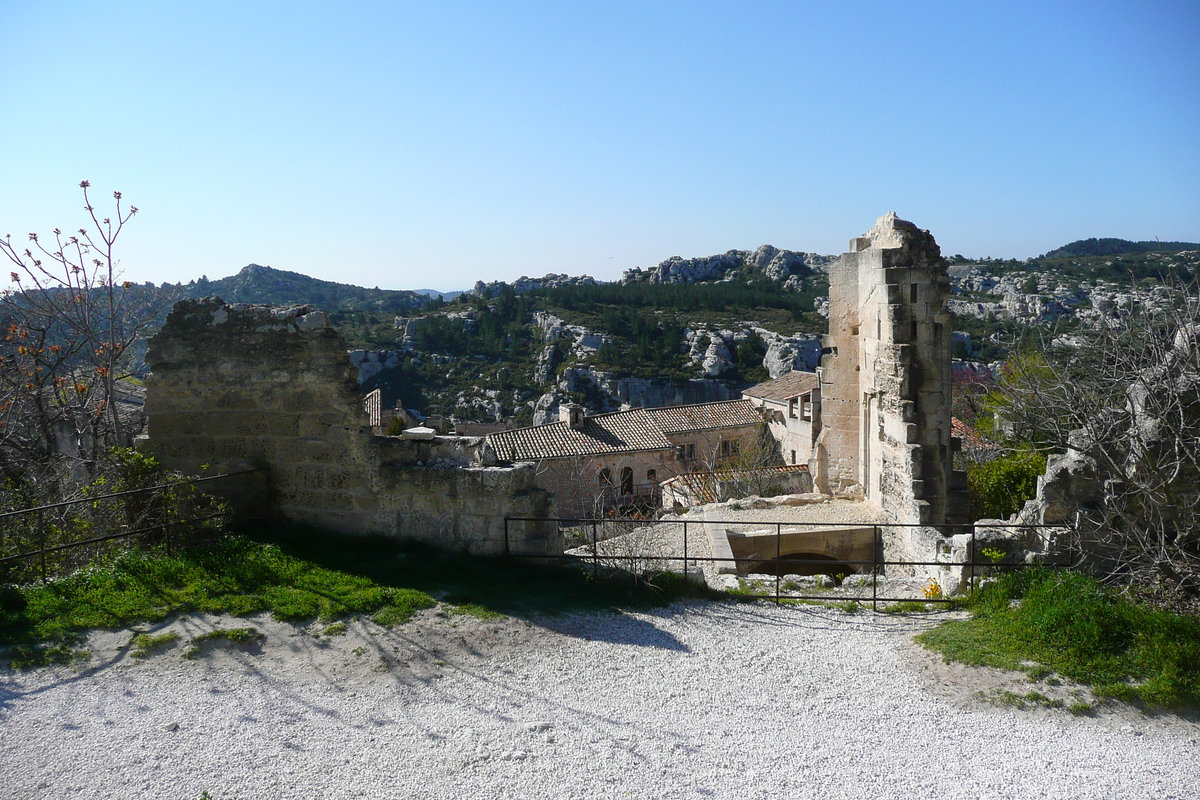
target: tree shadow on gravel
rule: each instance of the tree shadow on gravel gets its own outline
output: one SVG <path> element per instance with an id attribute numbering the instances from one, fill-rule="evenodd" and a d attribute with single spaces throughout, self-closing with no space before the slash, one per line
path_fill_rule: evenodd
<path id="1" fill-rule="evenodd" d="M 401 543 L 382 537 L 348 536 L 295 525 L 254 530 L 248 534 L 256 541 L 277 545 L 287 554 L 327 568 L 365 577 L 382 586 L 419 590 L 449 604 L 475 607 L 504 615 L 526 619 L 595 611 L 637 611 L 657 608 L 685 598 L 712 598 L 724 596 L 669 573 L 649 580 L 633 580 L 626 574 L 594 573 L 585 564 L 561 566 L 539 564 L 529 560 L 481 557 L 446 552 L 416 543 Z"/>

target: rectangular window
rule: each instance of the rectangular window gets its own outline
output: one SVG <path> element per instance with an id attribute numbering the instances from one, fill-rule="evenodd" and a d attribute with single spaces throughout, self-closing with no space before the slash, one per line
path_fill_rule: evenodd
<path id="1" fill-rule="evenodd" d="M 726 457 L 730 455 L 730 442 L 726 440 L 721 442 L 721 455 Z"/>
<path id="2" fill-rule="evenodd" d="M 789 400 L 789 407 L 788 416 L 793 419 L 797 418 L 796 408 L 797 404 L 797 399 L 793 398 Z"/>
<path id="3" fill-rule="evenodd" d="M 791 450 L 791 464 L 795 465 L 797 462 L 797 454 L 795 450 Z"/>
<path id="4" fill-rule="evenodd" d="M 803 396 L 800 400 L 800 419 L 807 421 L 811 421 L 812 415 L 812 406 L 810 396 Z"/>

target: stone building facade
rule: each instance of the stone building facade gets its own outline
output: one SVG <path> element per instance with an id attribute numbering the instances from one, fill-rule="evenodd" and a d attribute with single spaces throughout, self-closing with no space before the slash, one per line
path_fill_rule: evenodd
<path id="1" fill-rule="evenodd" d="M 851 240 L 850 250 L 829 267 L 830 290 L 829 329 L 819 369 L 821 420 L 812 458 L 812 474 L 819 489 L 832 493 L 859 493 L 897 523 L 931 525 L 967 522 L 966 474 L 953 470 L 953 454 L 957 446 L 951 427 L 951 345 L 954 316 L 948 309 L 950 282 L 939 248 L 931 234 L 889 212 L 862 237 Z"/>
<path id="2" fill-rule="evenodd" d="M 547 517 L 554 515 L 549 495 L 536 486 L 533 465 L 483 466 L 478 457 L 482 440 L 437 435 L 421 442 L 373 435 L 343 338 L 329 326 L 325 314 L 307 306 L 279 308 L 227 304 L 216 298 L 178 302 L 151 344 L 146 359 L 152 371 L 147 381 L 148 436 L 140 443 L 169 467 L 195 473 L 206 463 L 221 471 L 260 466 L 258 476 L 243 476 L 225 492 L 239 510 L 247 514 L 277 513 L 288 519 L 346 533 L 377 534 L 426 541 L 448 549 L 494 554 L 504 550 L 504 516 Z M 531 553 L 560 553 L 563 546 L 555 525 L 521 525 L 512 548 Z"/>
<path id="3" fill-rule="evenodd" d="M 486 443 L 501 462 L 535 464 L 538 484 L 552 493 L 560 515 L 573 518 L 588 518 L 640 503 L 650 509 L 660 501 L 659 484 L 680 474 L 704 468 L 714 469 L 737 461 L 744 450 L 760 441 L 764 425 L 758 410 L 745 399 L 657 408 L 644 408 L 587 416 L 579 406 L 562 406 L 558 422 L 489 434 Z"/>
<path id="4" fill-rule="evenodd" d="M 760 408 L 770 434 L 778 443 L 784 462 L 789 465 L 808 465 L 811 459 L 815 442 L 821 430 L 821 407 L 819 378 L 815 372 L 792 371 L 742 391 L 743 397 Z"/>

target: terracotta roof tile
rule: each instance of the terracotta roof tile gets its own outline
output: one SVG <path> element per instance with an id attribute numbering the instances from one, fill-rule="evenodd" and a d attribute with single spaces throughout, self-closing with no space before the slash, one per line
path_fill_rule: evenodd
<path id="1" fill-rule="evenodd" d="M 762 416 L 748 400 L 735 400 L 645 409 L 646 414 L 666 435 L 713 429 L 760 424 L 763 420 Z"/>
<path id="2" fill-rule="evenodd" d="M 671 449 L 672 444 L 646 416 L 644 408 L 586 417 L 581 427 L 572 430 L 564 421 L 489 434 L 486 439 L 500 459 L 513 461 L 630 451 Z"/>
<path id="3" fill-rule="evenodd" d="M 581 427 L 572 430 L 564 421 L 487 434 L 487 440 L 499 459 L 517 461 L 635 451 L 672 449 L 673 445 L 666 435 L 694 431 L 759 424 L 763 418 L 748 400 L 736 400 L 649 409 L 640 408 L 585 417 Z"/>
<path id="4" fill-rule="evenodd" d="M 819 384 L 817 373 L 798 371 L 792 371 L 772 380 L 758 384 L 743 391 L 744 396 L 773 400 L 789 400 L 816 389 Z"/>

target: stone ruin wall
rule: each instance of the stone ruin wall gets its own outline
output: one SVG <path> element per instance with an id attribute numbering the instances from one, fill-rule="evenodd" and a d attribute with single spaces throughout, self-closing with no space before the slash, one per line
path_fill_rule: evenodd
<path id="1" fill-rule="evenodd" d="M 954 317 L 947 307 L 950 285 L 945 263 L 932 236 L 890 213 L 881 218 L 865 236 L 852 240 L 849 251 L 830 267 L 830 327 L 821 364 L 822 424 L 811 467 L 820 489 L 837 493 L 860 493 L 894 523 L 936 525 L 967 522 L 966 475 L 953 471 L 953 455 L 958 443 L 951 435 L 951 346 Z M 932 528 L 889 529 L 884 541 L 886 557 L 907 560 L 933 560 L 942 534 Z"/>
<path id="2" fill-rule="evenodd" d="M 308 306 L 277 308 L 226 304 L 218 298 L 180 301 L 151 343 L 146 360 L 152 372 L 147 381 L 148 436 L 141 444 L 170 468 L 196 473 L 205 463 L 222 472 L 261 466 L 265 472 L 217 482 L 239 512 L 257 517 L 271 511 L 287 519 L 345 533 L 382 535 L 427 542 L 443 548 L 488 555 L 504 551 L 504 516 L 553 517 L 549 495 L 536 487 L 533 466 L 492 467 L 472 463 L 481 442 L 451 437 L 414 441 L 372 435 L 343 338 L 329 326 L 326 315 Z M 513 552 L 562 553 L 562 542 L 554 525 L 513 525 Z"/>

